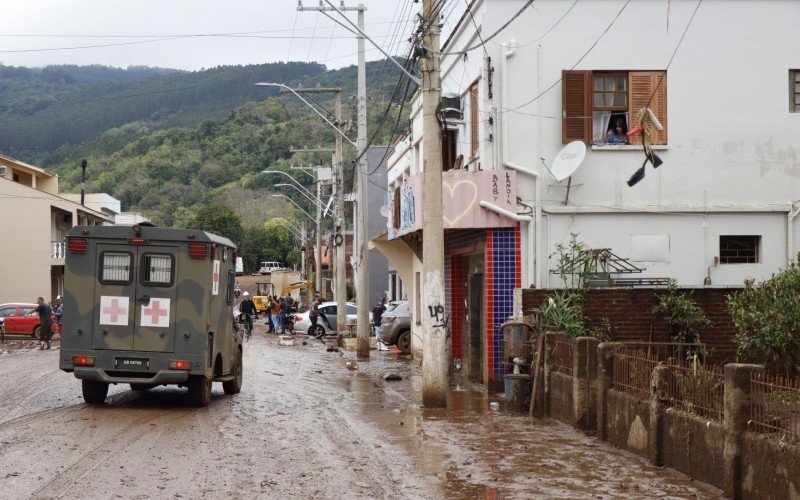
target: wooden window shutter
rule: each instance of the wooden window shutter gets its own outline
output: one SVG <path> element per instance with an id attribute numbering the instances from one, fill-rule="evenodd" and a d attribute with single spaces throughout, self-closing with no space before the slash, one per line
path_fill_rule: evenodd
<path id="1" fill-rule="evenodd" d="M 400 187 L 396 187 L 394 191 L 393 202 L 393 229 L 400 229 L 401 207 L 401 192 Z"/>
<path id="2" fill-rule="evenodd" d="M 592 107 L 591 92 L 592 72 L 587 70 L 577 70 L 570 71 L 562 70 L 562 140 L 564 144 L 576 140 L 581 140 L 587 144 L 591 142 Z"/>
<path id="3" fill-rule="evenodd" d="M 471 137 L 471 146 L 470 157 L 474 159 L 478 156 L 480 142 L 479 129 L 479 113 L 478 90 L 478 84 L 476 83 L 471 86 L 469 91 L 470 95 L 470 115 Z"/>
<path id="4" fill-rule="evenodd" d="M 664 130 L 656 133 L 650 137 L 650 144 L 667 144 L 667 76 L 665 71 L 653 71 L 651 72 L 629 72 L 629 87 L 630 91 L 629 106 L 630 116 L 632 121 L 640 109 L 648 105 L 663 126 Z M 640 134 L 630 138 L 630 144 L 641 144 Z"/>

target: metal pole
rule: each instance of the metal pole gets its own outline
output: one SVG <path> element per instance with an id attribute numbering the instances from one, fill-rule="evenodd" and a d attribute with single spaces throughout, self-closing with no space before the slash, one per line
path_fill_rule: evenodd
<path id="1" fill-rule="evenodd" d="M 306 270 L 306 242 L 307 236 L 306 225 L 305 221 L 302 221 L 301 226 L 301 239 L 300 243 L 301 247 L 301 275 L 305 281 L 307 279 Z"/>
<path id="2" fill-rule="evenodd" d="M 370 354 L 369 333 L 369 297 L 367 259 L 367 241 L 366 218 L 368 213 L 367 200 L 367 164 L 366 160 L 367 134 L 365 54 L 365 45 L 363 32 L 365 7 L 359 3 L 357 12 L 359 29 L 358 46 L 358 94 L 357 127 L 358 135 L 357 142 L 358 146 L 357 179 L 357 228 L 358 242 L 355 275 L 356 280 L 357 322 L 357 356 L 368 358 Z"/>
<path id="3" fill-rule="evenodd" d="M 425 29 L 423 36 L 423 47 L 424 55 L 421 61 L 422 78 L 423 150 L 423 278 L 422 301 L 423 347 L 423 404 L 427 407 L 445 407 L 448 379 L 446 323 L 449 317 L 445 309 L 442 186 L 441 130 L 437 114 L 441 97 L 440 66 L 439 13 L 438 2 L 424 0 L 422 22 Z"/>
<path id="4" fill-rule="evenodd" d="M 334 280 L 335 286 L 335 299 L 337 303 L 337 327 L 340 331 L 346 328 L 346 269 L 345 254 L 346 246 L 343 198 L 343 142 L 341 136 L 337 134 L 335 143 L 334 172 L 334 234 L 333 241 L 335 256 Z M 335 95 L 335 118 L 337 124 L 341 124 L 341 97 L 339 91 Z"/>

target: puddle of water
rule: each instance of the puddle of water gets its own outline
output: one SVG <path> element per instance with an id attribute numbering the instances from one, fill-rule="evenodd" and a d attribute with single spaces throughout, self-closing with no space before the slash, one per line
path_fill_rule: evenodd
<path id="1" fill-rule="evenodd" d="M 384 382 L 379 378 L 382 371 L 394 369 L 400 360 L 385 357 L 359 362 L 359 371 L 339 381 L 343 388 L 354 395 L 358 411 L 374 422 L 385 432 L 388 444 L 405 446 L 425 474 L 439 478 L 441 495 L 485 498 L 545 496 L 559 498 L 592 497 L 650 497 L 657 496 L 714 498 L 721 494 L 715 488 L 694 481 L 675 471 L 651 466 L 644 460 L 587 436 L 566 425 L 547 419 L 531 419 L 525 414 L 506 412 L 502 399 L 463 387 L 449 392 L 447 408 L 424 408 L 420 406 L 421 378 L 416 367 L 405 365 L 406 379 L 399 383 Z M 500 401 L 500 410 L 489 410 L 490 401 Z"/>

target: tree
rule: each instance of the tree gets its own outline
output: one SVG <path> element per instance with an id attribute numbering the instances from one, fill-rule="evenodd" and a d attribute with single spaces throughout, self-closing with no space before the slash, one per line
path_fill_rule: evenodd
<path id="1" fill-rule="evenodd" d="M 189 229 L 201 230 L 210 232 L 227 238 L 234 242 L 238 247 L 241 243 L 243 230 L 240 218 L 230 208 L 219 205 L 203 205 L 197 212 L 189 224 Z"/>
<path id="2" fill-rule="evenodd" d="M 651 312 L 662 316 L 668 324 L 672 342 L 679 345 L 686 344 L 700 344 L 700 333 L 712 325 L 704 312 L 691 297 L 691 293 L 686 294 L 678 292 L 676 280 L 670 280 L 667 292 L 656 297 L 658 302 L 653 308 Z M 688 351 L 692 354 L 704 354 L 701 347 L 695 345 Z"/>
<path id="3" fill-rule="evenodd" d="M 765 362 L 791 376 L 800 374 L 800 306 L 800 268 L 794 261 L 788 268 L 780 271 L 754 288 L 748 288 L 728 296 L 727 304 L 737 330 L 734 339 L 738 346 L 739 355 L 748 360 Z"/>
<path id="4" fill-rule="evenodd" d="M 283 218 L 275 218 L 265 222 L 264 227 L 266 234 L 265 238 L 266 246 L 264 250 L 264 260 L 277 261 L 288 264 L 290 254 L 296 247 L 292 241 L 291 227 L 289 221 Z"/>

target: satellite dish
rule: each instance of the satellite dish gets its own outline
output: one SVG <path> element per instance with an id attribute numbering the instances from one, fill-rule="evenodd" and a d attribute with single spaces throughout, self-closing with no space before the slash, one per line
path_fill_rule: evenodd
<path id="1" fill-rule="evenodd" d="M 555 180 L 559 182 L 569 177 L 578 169 L 585 157 L 586 151 L 586 145 L 581 141 L 573 141 L 563 147 L 554 160 L 550 171 Z"/>
<path id="2" fill-rule="evenodd" d="M 388 218 L 390 215 L 390 210 L 388 205 L 382 205 L 380 209 L 380 214 L 384 217 Z"/>

